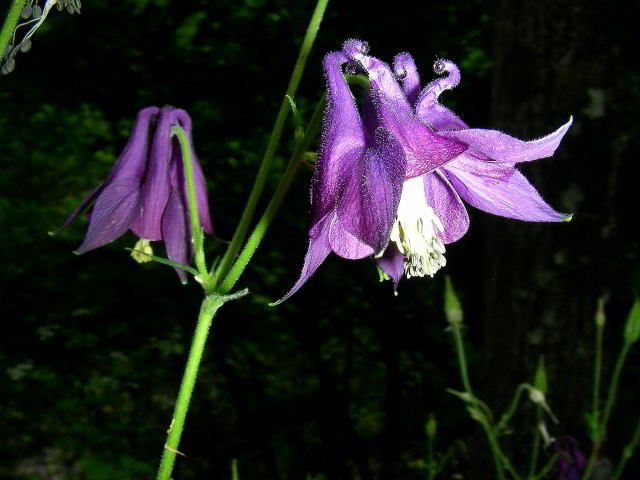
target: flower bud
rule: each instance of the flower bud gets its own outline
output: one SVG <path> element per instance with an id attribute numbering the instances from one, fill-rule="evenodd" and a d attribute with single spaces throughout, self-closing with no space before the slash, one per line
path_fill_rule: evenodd
<path id="1" fill-rule="evenodd" d="M 538 390 L 544 394 L 546 394 L 547 390 L 547 378 L 546 371 L 544 363 L 544 358 L 545 357 L 541 356 L 535 373 L 534 380 L 534 387 Z"/>
<path id="2" fill-rule="evenodd" d="M 597 309 L 594 320 L 597 327 L 602 328 L 600 327 L 604 327 L 606 320 L 604 309 L 605 298 L 603 297 L 599 297 L 597 305 Z"/>
<path id="3" fill-rule="evenodd" d="M 461 305 L 452 285 L 450 276 L 446 275 L 445 280 L 444 309 L 448 323 L 461 323 L 463 319 L 463 311 Z"/>
<path id="4" fill-rule="evenodd" d="M 437 429 L 437 423 L 434 414 L 430 414 L 428 420 L 425 425 L 425 430 L 428 437 L 433 438 L 435 437 Z"/>
<path id="5" fill-rule="evenodd" d="M 637 341 L 640 336 L 640 300 L 636 300 L 633 305 L 626 322 L 624 333 L 625 342 L 629 343 L 633 343 Z"/>

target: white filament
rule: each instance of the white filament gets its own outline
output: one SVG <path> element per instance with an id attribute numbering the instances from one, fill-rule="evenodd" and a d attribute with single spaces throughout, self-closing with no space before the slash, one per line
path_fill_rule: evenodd
<path id="1" fill-rule="evenodd" d="M 440 268 L 446 265 L 444 245 L 436 233 L 436 227 L 441 233 L 444 229 L 443 224 L 433 210 L 427 203 L 425 195 L 423 178 L 415 177 L 405 180 L 396 218 L 390 234 L 390 240 L 396 243 L 397 248 L 404 256 L 404 268 L 407 278 L 429 276 L 433 276 Z"/>

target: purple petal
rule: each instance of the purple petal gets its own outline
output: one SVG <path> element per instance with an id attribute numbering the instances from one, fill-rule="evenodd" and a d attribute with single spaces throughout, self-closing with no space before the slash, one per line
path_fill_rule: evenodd
<path id="1" fill-rule="evenodd" d="M 334 207 L 340 179 L 346 173 L 344 164 L 351 164 L 361 156 L 365 144 L 364 131 L 354 98 L 346 83 L 340 67 L 349 60 L 342 52 L 331 52 L 324 57 L 324 64 L 328 93 L 322 136 L 312 183 L 312 226 L 320 221 Z"/>
<path id="2" fill-rule="evenodd" d="M 396 77 L 402 79 L 402 89 L 410 105 L 415 105 L 420 91 L 420 78 L 414 61 L 412 57 L 409 53 L 399 53 L 394 57 L 393 67 Z"/>
<path id="3" fill-rule="evenodd" d="M 55 235 L 64 229 L 88 206 L 98 197 L 108 184 L 117 178 L 129 178 L 136 179 L 140 182 L 144 174 L 148 150 L 149 138 L 149 125 L 155 120 L 155 116 L 159 110 L 157 107 L 149 107 L 139 111 L 133 129 L 132 134 L 123 151 L 120 155 L 105 181 L 85 197 L 78 207 L 72 212 L 61 227 L 53 232 Z"/>
<path id="4" fill-rule="evenodd" d="M 190 230 L 184 202 L 181 193 L 177 189 L 172 189 L 162 219 L 162 236 L 166 249 L 168 258 L 173 261 L 185 265 L 189 263 L 192 255 L 190 245 Z M 175 268 L 175 270 L 184 285 L 187 281 L 187 276 L 185 271 Z"/>
<path id="5" fill-rule="evenodd" d="M 337 205 L 337 215 L 342 225 L 354 236 L 378 252 L 385 248 L 389 239 L 389 233 L 394 222 L 403 187 L 406 162 L 402 147 L 385 129 L 379 128 L 376 133 L 375 147 L 367 149 L 361 159 L 351 166 L 350 171 L 344 176 Z"/>
<path id="6" fill-rule="evenodd" d="M 446 244 L 454 242 L 458 240 L 468 231 L 469 225 L 469 219 L 468 214 L 459 196 L 445 176 L 438 170 L 424 176 L 424 187 L 427 204 L 432 207 L 435 213 L 443 224 L 444 232 L 437 232 L 438 237 Z"/>
<path id="7" fill-rule="evenodd" d="M 533 141 L 522 141 L 496 130 L 476 129 L 469 129 L 453 131 L 441 132 L 446 137 L 468 144 L 470 150 L 481 154 L 493 160 L 510 163 L 514 163 L 548 157 L 552 155 L 572 123 L 572 116 L 567 123 L 549 135 Z"/>
<path id="8" fill-rule="evenodd" d="M 568 220 L 570 216 L 556 211 L 545 202 L 536 190 L 519 171 L 512 167 L 504 174 L 504 164 L 487 161 L 480 161 L 464 155 L 442 168 L 455 189 L 464 201 L 481 210 L 497 215 L 526 221 L 547 222 L 556 222 Z M 488 167 L 493 164 L 501 175 L 487 173 Z M 477 164 L 481 168 L 474 168 Z"/>
<path id="9" fill-rule="evenodd" d="M 105 187 L 98 197 L 93 209 L 87 233 L 82 244 L 74 253 L 81 254 L 104 245 L 114 240 L 126 232 L 132 225 L 139 214 L 141 206 L 140 197 L 140 184 L 138 179 L 130 178 L 123 178 L 115 180 Z"/>
<path id="10" fill-rule="evenodd" d="M 335 214 L 330 213 L 317 223 L 318 228 L 315 235 L 310 236 L 310 240 L 308 250 L 306 254 L 302 271 L 300 277 L 288 293 L 279 300 L 271 304 L 273 306 L 280 304 L 286 300 L 301 288 L 304 283 L 309 279 L 326 258 L 331 250 L 328 239 L 329 229 Z"/>
<path id="11" fill-rule="evenodd" d="M 99 196 L 106 186 L 105 183 L 104 182 L 86 196 L 80 204 L 68 217 L 62 226 L 49 234 L 55 235 L 67 228 L 72 221 L 90 204 Z"/>
<path id="12" fill-rule="evenodd" d="M 171 151 L 170 130 L 172 118 L 171 112 L 173 107 L 166 106 L 161 109 L 155 132 L 147 165 L 142 192 L 143 211 L 133 227 L 133 231 L 142 238 L 150 240 L 162 240 L 161 223 L 162 216 L 166 207 L 170 192 L 169 165 Z"/>
<path id="13" fill-rule="evenodd" d="M 420 94 L 419 98 L 416 105 L 416 115 L 421 121 L 430 125 L 437 131 L 444 130 L 454 130 L 465 129 L 469 127 L 457 115 L 447 108 L 441 105 L 438 100 L 441 93 L 448 89 L 452 89 L 458 85 L 460 81 L 460 72 L 457 66 L 452 62 L 443 59 L 437 61 L 434 65 L 434 71 L 439 74 L 446 72 L 449 74 L 445 77 L 439 78 L 429 83 Z"/>
<path id="14" fill-rule="evenodd" d="M 469 129 L 468 125 L 459 117 L 453 112 L 446 107 L 438 103 L 428 104 L 429 103 L 419 101 L 416 110 L 416 116 L 423 122 L 433 127 L 437 131 Z"/>
<path id="15" fill-rule="evenodd" d="M 368 50 L 362 47 L 363 42 L 355 40 L 347 40 L 343 48 L 350 58 L 359 62 L 368 72 L 370 84 L 370 95 L 376 110 L 379 124 L 388 130 L 403 145 L 407 162 L 407 170 L 405 178 L 423 175 L 446 163 L 467 149 L 467 145 L 439 136 L 415 117 L 412 109 L 388 65 L 374 57 L 367 56 L 361 52 Z"/>
<path id="16" fill-rule="evenodd" d="M 372 255 L 375 253 L 372 247 L 361 241 L 348 231 L 341 223 L 337 216 L 334 215 L 333 221 L 331 223 L 329 231 L 329 242 L 331 250 L 341 257 L 352 260 L 364 258 Z"/>
<path id="17" fill-rule="evenodd" d="M 150 129 L 155 126 L 157 114 L 161 110 L 157 107 L 148 107 L 138 112 L 131 136 L 115 164 L 104 182 L 108 183 L 116 178 L 124 178 L 128 177 L 135 178 L 142 180 L 145 173 L 151 140 L 150 135 Z"/>
<path id="18" fill-rule="evenodd" d="M 399 252 L 395 244 L 390 244 L 386 249 L 383 256 L 376 259 L 378 266 L 393 280 L 394 290 L 396 290 L 400 281 L 404 274 L 404 255 Z"/>

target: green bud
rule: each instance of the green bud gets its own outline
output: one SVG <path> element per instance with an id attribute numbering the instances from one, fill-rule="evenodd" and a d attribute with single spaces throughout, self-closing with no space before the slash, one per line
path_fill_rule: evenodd
<path id="1" fill-rule="evenodd" d="M 435 437 L 437 429 L 437 423 L 434 414 L 430 414 L 425 426 L 425 430 L 428 437 L 433 438 Z"/>
<path id="2" fill-rule="evenodd" d="M 451 280 L 449 275 L 445 275 L 444 309 L 448 323 L 461 323 L 463 319 L 463 311 L 461 305 L 452 285 Z"/>
<path id="3" fill-rule="evenodd" d="M 544 363 L 544 358 L 542 355 L 539 360 L 538 366 L 536 370 L 533 383 L 535 388 L 544 394 L 548 393 L 547 392 L 547 385 L 548 387 L 546 371 Z"/>
<path id="4" fill-rule="evenodd" d="M 624 333 L 625 342 L 629 343 L 633 343 L 637 341 L 640 336 L 640 300 L 636 300 L 633 305 L 626 322 Z"/>
<path id="5" fill-rule="evenodd" d="M 604 297 L 600 297 L 598 300 L 597 305 L 597 309 L 594 320 L 597 327 L 604 327 L 606 320 L 606 318 L 604 310 L 604 305 L 605 301 Z"/>

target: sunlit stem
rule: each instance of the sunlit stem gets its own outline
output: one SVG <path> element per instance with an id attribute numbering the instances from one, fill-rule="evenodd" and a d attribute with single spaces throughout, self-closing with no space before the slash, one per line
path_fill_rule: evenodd
<path id="1" fill-rule="evenodd" d="M 157 477 L 157 480 L 169 480 L 173 468 L 188 408 L 209 329 L 214 315 L 223 302 L 220 296 L 208 296 L 203 302 L 200 312 L 196 329 L 174 412 Z"/>
<path id="2" fill-rule="evenodd" d="M 5 50 L 9 43 L 20 17 L 21 10 L 23 9 L 26 0 L 14 0 L 12 3 L 0 33 L 0 63 L 2 62 Z"/>
<path id="3" fill-rule="evenodd" d="M 178 396 L 172 420 L 169 427 L 167 439 L 157 476 L 157 480 L 168 480 L 171 476 L 176 456 L 179 452 L 178 448 L 186 416 L 209 330 L 213 319 L 218 309 L 227 301 L 246 295 L 247 291 L 245 290 L 236 294 L 227 296 L 215 295 L 209 295 L 204 299 L 201 307 L 195 332 Z"/>
<path id="4" fill-rule="evenodd" d="M 282 100 L 281 106 L 278 114 L 260 167 L 255 182 L 244 210 L 230 243 L 220 263 L 213 276 L 213 285 L 217 285 L 227 275 L 240 248 L 246 236 L 247 230 L 251 221 L 270 169 L 275 151 L 279 141 L 290 107 L 288 98 L 294 97 L 305 67 L 306 62 L 314 41 L 327 5 L 328 0 L 318 0 L 310 22 L 293 72 L 285 95 Z"/>
<path id="5" fill-rule="evenodd" d="M 587 466 L 582 476 L 583 480 L 589 478 L 595 465 L 599 451 L 605 437 L 607 426 L 612 409 L 615 402 L 619 379 L 627 355 L 633 343 L 625 339 L 621 350 L 615 365 L 611 382 L 608 391 L 607 399 L 603 415 L 602 420 L 598 426 L 598 431 L 596 441 L 594 442 Z"/>
<path id="6" fill-rule="evenodd" d="M 282 177 L 270 202 L 232 268 L 221 284 L 216 290 L 222 293 L 226 293 L 230 291 L 246 267 L 264 237 L 271 222 L 280 208 L 305 153 L 313 140 L 318 134 L 322 121 L 324 108 L 326 104 L 326 93 L 316 108 L 303 137 L 297 144 L 290 159 L 286 170 Z"/>

